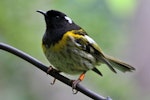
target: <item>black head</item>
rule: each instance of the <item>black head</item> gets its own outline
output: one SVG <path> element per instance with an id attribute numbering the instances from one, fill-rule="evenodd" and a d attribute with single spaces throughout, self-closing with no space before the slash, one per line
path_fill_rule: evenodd
<path id="1" fill-rule="evenodd" d="M 75 25 L 76 26 L 72 20 L 68 17 L 66 16 L 67 15 L 59 11 L 54 10 L 50 10 L 46 12 L 40 11 L 41 10 L 37 11 L 38 12 L 44 15 L 47 27 L 48 28 L 56 29 L 57 27 L 57 29 L 62 28 L 66 28 L 67 26 L 67 28 Z"/>
<path id="2" fill-rule="evenodd" d="M 46 12 L 44 12 L 39 10 L 36 12 L 42 13 L 40 14 L 44 15 L 46 23 L 46 29 L 45 33 L 43 37 L 43 44 L 48 45 L 46 46 L 51 46 L 49 45 L 54 44 L 58 42 L 67 31 L 76 30 L 82 29 L 80 27 L 73 22 L 70 18 L 66 16 L 67 15 L 63 13 L 55 10 L 50 10 Z"/>

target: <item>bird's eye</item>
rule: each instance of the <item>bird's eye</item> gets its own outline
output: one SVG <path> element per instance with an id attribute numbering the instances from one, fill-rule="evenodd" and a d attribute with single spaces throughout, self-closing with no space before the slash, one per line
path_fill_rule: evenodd
<path id="1" fill-rule="evenodd" d="M 61 16 L 56 16 L 57 19 L 61 18 L 59 17 Z"/>

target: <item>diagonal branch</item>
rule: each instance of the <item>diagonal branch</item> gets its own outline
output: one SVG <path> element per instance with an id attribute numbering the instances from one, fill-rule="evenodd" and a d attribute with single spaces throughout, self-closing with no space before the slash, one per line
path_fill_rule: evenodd
<path id="1" fill-rule="evenodd" d="M 17 56 L 21 58 L 34 65 L 36 65 L 34 66 L 40 69 L 46 73 L 47 73 L 48 67 L 46 66 L 42 63 L 36 59 L 29 55 L 13 47 L 3 43 L 0 43 L 0 49 L 1 49 Z M 106 98 L 100 95 L 99 95 L 88 89 L 79 84 L 77 84 L 76 89 L 77 90 L 91 98 L 95 100 L 112 100 L 112 99 L 108 97 Z M 72 87 L 72 81 L 69 79 L 65 77 L 60 74 L 54 69 L 51 71 L 50 71 L 49 75 L 50 75 L 60 81 L 71 87 Z"/>

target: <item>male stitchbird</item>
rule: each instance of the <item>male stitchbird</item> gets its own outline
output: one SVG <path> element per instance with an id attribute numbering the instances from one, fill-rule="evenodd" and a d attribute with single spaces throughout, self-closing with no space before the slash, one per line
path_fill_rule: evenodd
<path id="1" fill-rule="evenodd" d="M 80 76 L 77 80 L 73 81 L 73 88 L 75 88 L 77 84 L 78 83 L 84 79 L 84 77 L 85 73 L 89 70 L 91 70 L 102 76 L 102 73 L 95 67 L 105 63 L 110 69 L 112 71 L 116 74 L 116 72 L 115 68 L 123 72 L 125 72 L 135 70 L 135 68 L 119 60 L 109 56 L 103 53 L 103 52 L 96 42 L 86 33 L 86 31 L 76 24 L 65 14 L 59 11 L 54 10 L 50 10 L 46 12 L 44 12 L 40 10 L 36 11 L 44 15 L 46 24 L 46 30 L 42 40 L 42 46 L 44 53 L 48 60 L 58 71 L 70 74 L 80 74 Z"/>

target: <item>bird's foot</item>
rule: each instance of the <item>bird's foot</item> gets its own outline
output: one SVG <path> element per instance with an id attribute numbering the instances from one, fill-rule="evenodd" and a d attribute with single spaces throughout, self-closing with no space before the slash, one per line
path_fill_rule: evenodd
<path id="1" fill-rule="evenodd" d="M 79 83 L 83 80 L 85 76 L 85 72 L 83 72 L 79 77 L 77 80 L 73 80 L 72 84 L 72 88 L 73 94 L 77 94 L 78 93 L 78 89 L 77 91 L 76 88 L 78 84 Z"/>

